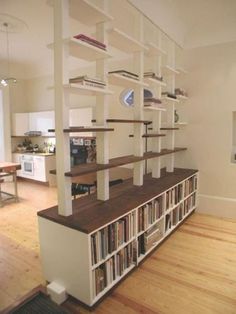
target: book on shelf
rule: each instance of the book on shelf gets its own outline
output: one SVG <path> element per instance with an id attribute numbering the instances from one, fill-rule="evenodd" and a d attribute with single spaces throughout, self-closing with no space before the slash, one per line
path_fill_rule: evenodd
<path id="1" fill-rule="evenodd" d="M 72 84 L 78 84 L 86 86 L 90 86 L 94 87 L 105 88 L 106 84 L 105 82 L 97 78 L 93 78 L 89 77 L 86 75 L 82 76 L 80 76 L 72 78 L 69 79 L 69 83 Z"/>
<path id="2" fill-rule="evenodd" d="M 171 214 L 167 214 L 165 218 L 165 231 L 169 231 L 167 230 L 171 229 L 172 225 L 171 216 Z"/>
<path id="3" fill-rule="evenodd" d="M 118 70 L 114 71 L 107 72 L 110 74 L 118 74 L 123 76 L 129 78 L 137 80 L 139 80 L 139 76 L 137 74 L 124 70 Z"/>
<path id="4" fill-rule="evenodd" d="M 101 49 L 106 50 L 106 45 L 103 43 L 95 39 L 90 37 L 83 34 L 77 34 L 79 35 L 75 35 L 74 38 L 85 42 L 94 46 Z"/>
<path id="5" fill-rule="evenodd" d="M 183 89 L 179 88 L 175 88 L 175 95 L 177 96 L 181 96 L 188 97 L 188 96 L 187 92 Z"/>
<path id="6" fill-rule="evenodd" d="M 162 95 L 173 99 L 177 99 L 177 97 L 174 93 L 168 92 L 162 92 Z"/>
<path id="7" fill-rule="evenodd" d="M 147 78 L 151 78 L 157 80 L 161 82 L 163 82 L 163 78 L 162 76 L 158 76 L 155 72 L 149 71 L 148 72 L 144 72 L 144 77 Z"/>

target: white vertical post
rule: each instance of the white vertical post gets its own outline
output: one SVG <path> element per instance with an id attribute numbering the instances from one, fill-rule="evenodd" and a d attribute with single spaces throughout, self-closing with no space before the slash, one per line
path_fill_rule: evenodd
<path id="1" fill-rule="evenodd" d="M 64 91 L 63 84 L 69 82 L 68 66 L 67 66 L 69 54 L 67 45 L 63 44 L 63 38 L 69 37 L 69 15 L 68 0 L 54 0 L 54 66 L 55 106 L 55 118 L 57 154 L 56 155 L 57 186 L 58 194 L 58 211 L 60 215 L 67 216 L 72 214 L 71 182 L 70 178 L 65 177 L 64 173 L 70 170 L 70 150 L 69 133 L 64 133 L 63 129 L 69 127 L 69 97 L 68 92 Z"/>
<path id="2" fill-rule="evenodd" d="M 174 115 L 175 105 L 172 103 L 167 105 L 167 123 L 168 127 L 170 127 L 174 128 Z M 175 69 L 175 43 L 171 42 L 169 46 L 168 53 L 168 61 L 170 66 Z M 174 130 L 172 131 L 168 131 L 167 136 L 167 148 L 170 149 L 174 149 L 175 141 L 175 132 Z M 170 154 L 167 158 L 167 172 L 173 172 L 174 170 L 174 154 Z M 171 74 L 169 80 L 169 84 L 168 88 L 171 93 L 175 93 L 175 74 Z"/>
<path id="3" fill-rule="evenodd" d="M 0 145 L 1 149 L 0 154 L 0 161 L 11 161 L 12 157 L 11 150 L 12 152 L 11 145 L 11 119 L 10 98 L 10 88 L 11 87 L 7 86 L 1 89 L 0 90 L 0 125 L 2 126 L 0 130 Z"/>
<path id="4" fill-rule="evenodd" d="M 96 136 L 97 158 L 97 163 L 101 164 L 105 164 L 109 163 L 109 152 L 108 133 L 104 132 L 100 133 L 98 132 Z M 97 198 L 100 200 L 109 200 L 109 170 L 105 170 L 97 172 Z M 97 125 L 107 126 L 106 120 L 108 117 L 108 95 L 100 95 L 96 97 L 96 121 Z M 96 60 L 96 76 L 103 80 L 103 81 L 107 83 L 107 59 Z M 106 23 L 101 23 L 96 25 L 96 39 L 106 44 L 108 43 L 108 40 L 106 30 Z M 107 0 L 104 3 L 104 10 L 107 5 Z"/>
<path id="5" fill-rule="evenodd" d="M 143 137 L 142 139 L 143 131 L 143 123 L 134 123 L 134 156 L 143 156 L 144 148 Z M 141 120 L 143 119 L 143 87 L 139 86 L 134 89 L 134 119 Z M 144 63 L 144 51 L 138 51 L 134 53 L 134 71 L 138 74 L 141 81 L 143 81 Z M 133 184 L 139 186 L 143 185 L 144 163 L 141 161 L 134 163 L 134 169 L 133 173 L 134 175 L 133 180 Z M 138 33 L 139 37 L 138 40 L 143 43 L 143 17 L 140 13 L 140 21 Z"/>

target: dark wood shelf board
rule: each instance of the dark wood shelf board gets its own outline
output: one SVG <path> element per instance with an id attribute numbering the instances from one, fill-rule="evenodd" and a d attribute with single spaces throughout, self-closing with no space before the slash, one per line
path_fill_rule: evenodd
<path id="1" fill-rule="evenodd" d="M 143 134 L 142 137 L 145 138 L 162 137 L 167 136 L 164 134 Z M 130 137 L 134 137 L 134 135 L 132 134 L 130 135 L 128 136 Z"/>
<path id="2" fill-rule="evenodd" d="M 138 120 L 122 119 L 107 119 L 106 122 L 111 123 L 142 123 L 146 125 L 149 124 L 153 123 L 151 122 L 153 121 L 145 120 Z M 94 123 L 97 121 L 94 119 L 92 120 L 90 120 Z"/>
<path id="3" fill-rule="evenodd" d="M 96 199 L 96 192 L 94 194 L 73 200 L 73 215 L 66 217 L 58 214 L 58 207 L 56 206 L 38 212 L 38 216 L 39 216 L 74 229 L 87 233 L 91 233 L 106 224 L 129 212 L 131 210 L 150 200 L 152 198 L 162 193 L 166 190 L 198 172 L 197 170 L 189 169 L 175 169 L 173 173 L 169 173 L 163 168 L 161 178 L 152 178 L 150 174 L 144 176 L 144 182 L 143 186 L 134 186 L 132 178 L 124 181 L 123 183 L 110 188 L 110 199 L 106 201 L 100 201 Z"/>
<path id="4" fill-rule="evenodd" d="M 70 172 L 66 172 L 64 176 L 72 177 L 76 177 L 84 175 L 91 173 L 108 169 L 120 166 L 137 162 L 144 160 L 158 157 L 182 151 L 187 150 L 187 148 L 176 148 L 173 150 L 167 149 L 163 149 L 160 153 L 152 152 L 148 152 L 143 155 L 145 156 L 139 156 L 141 157 L 130 155 L 126 156 L 118 157 L 111 159 L 110 160 L 108 164 L 97 164 L 95 163 L 83 164 L 73 167 Z M 56 174 L 56 170 L 51 170 L 50 173 L 52 174 Z"/>
<path id="5" fill-rule="evenodd" d="M 99 132 L 114 131 L 114 128 L 97 127 L 93 127 L 89 128 L 85 127 L 71 127 L 67 129 L 62 130 L 64 131 L 62 132 L 67 133 L 80 132 L 78 133 L 87 132 Z M 55 129 L 49 129 L 48 132 L 55 132 Z"/>
<path id="6" fill-rule="evenodd" d="M 173 127 L 174 128 L 170 127 L 163 127 L 159 129 L 162 130 L 179 130 L 179 128 Z"/>

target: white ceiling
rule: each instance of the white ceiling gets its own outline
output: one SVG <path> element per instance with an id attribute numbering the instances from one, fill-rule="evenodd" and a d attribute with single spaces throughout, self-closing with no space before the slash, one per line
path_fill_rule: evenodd
<path id="1" fill-rule="evenodd" d="M 156 24 L 179 44 L 185 48 L 191 48 L 228 42 L 236 40 L 236 0 L 128 0 L 132 3 L 153 20 Z M 30 77 L 37 72 L 39 75 L 51 73 L 53 65 L 52 58 L 52 52 L 46 48 L 47 44 L 53 41 L 53 11 L 47 4 L 47 0 L 0 0 L 0 13 L 8 14 L 16 17 L 26 22 L 29 28 L 20 33 L 10 34 L 10 49 L 12 68 L 14 65 L 14 71 L 18 70 L 18 74 L 22 77 Z M 4 61 L 6 55 L 5 37 L 3 33 L 0 33 L 0 61 Z M 0 64 L 0 72 L 4 71 L 4 62 Z"/>

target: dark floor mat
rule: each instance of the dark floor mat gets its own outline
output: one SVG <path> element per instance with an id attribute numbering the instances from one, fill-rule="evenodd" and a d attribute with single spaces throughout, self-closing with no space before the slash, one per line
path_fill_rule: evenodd
<path id="1" fill-rule="evenodd" d="M 40 292 L 30 300 L 25 303 L 24 304 L 17 307 L 18 308 L 9 312 L 9 313 L 20 314 L 69 314 L 69 312 L 63 309 L 55 303 L 48 297 L 42 293 Z"/>

